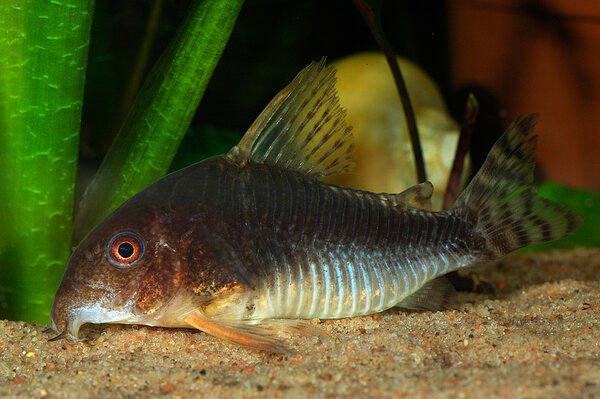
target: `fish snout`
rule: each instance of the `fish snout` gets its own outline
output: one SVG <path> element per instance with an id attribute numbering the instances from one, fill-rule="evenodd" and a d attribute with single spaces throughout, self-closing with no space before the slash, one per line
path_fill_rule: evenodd
<path id="1" fill-rule="evenodd" d="M 114 305 L 112 298 L 106 298 L 108 290 L 95 289 L 67 278 L 63 280 L 55 296 L 50 316 L 52 328 L 60 335 L 50 340 L 56 340 L 64 338 L 69 338 L 77 341 L 79 332 L 81 326 L 87 323 L 128 323 L 136 318 L 132 311 L 129 303 L 118 306 Z"/>
<path id="2" fill-rule="evenodd" d="M 70 335 L 77 339 L 79 327 L 73 326 L 73 317 L 70 317 L 73 313 L 74 302 L 76 302 L 77 295 L 68 288 L 63 280 L 55 295 L 50 315 L 51 329 L 60 334 L 51 340 L 56 340 Z"/>
<path id="3" fill-rule="evenodd" d="M 89 310 L 97 307 L 98 297 L 99 293 L 87 284 L 76 277 L 68 268 L 55 295 L 50 315 L 50 319 L 52 327 L 59 335 L 53 339 L 58 339 L 68 337 L 77 340 L 80 326 L 88 322 L 94 323 L 98 322 L 94 316 Z"/>

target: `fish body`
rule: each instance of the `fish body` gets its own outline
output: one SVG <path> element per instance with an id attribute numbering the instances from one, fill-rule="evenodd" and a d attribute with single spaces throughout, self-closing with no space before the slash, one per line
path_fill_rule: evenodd
<path id="1" fill-rule="evenodd" d="M 516 121 L 495 145 L 482 169 L 450 209 L 436 213 L 426 208 L 433 189 L 430 183 L 423 183 L 398 194 L 379 194 L 326 184 L 319 178 L 351 169 L 352 138 L 335 94 L 333 69 L 322 62 L 311 64 L 269 104 L 241 141 L 229 153 L 209 159 L 164 177 L 127 201 L 89 233 L 73 253 L 53 304 L 51 323 L 63 336 L 77 336 L 81 324 L 109 322 L 172 327 L 193 327 L 240 344 L 267 350 L 286 351 L 276 332 L 292 324 L 280 320 L 331 319 L 371 314 L 397 306 L 416 309 L 441 309 L 449 303 L 453 287 L 441 277 L 448 272 L 498 259 L 510 252 L 533 243 L 560 238 L 578 227 L 580 216 L 562 206 L 539 197 L 531 187 L 536 137 L 530 137 L 535 118 L 527 117 Z"/>

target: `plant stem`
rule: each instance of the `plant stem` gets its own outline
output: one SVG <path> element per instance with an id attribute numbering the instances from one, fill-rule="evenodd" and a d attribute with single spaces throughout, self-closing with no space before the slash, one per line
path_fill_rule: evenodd
<path id="1" fill-rule="evenodd" d="M 381 0 L 354 0 L 355 4 L 361 13 L 366 22 L 383 52 L 392 72 L 402 104 L 412 146 L 415 162 L 415 167 L 417 175 L 417 179 L 419 183 L 427 180 L 426 170 L 418 130 L 414 113 L 406 85 L 401 71 L 397 62 L 395 54 L 391 46 L 384 35 L 381 25 Z"/>
<path id="2" fill-rule="evenodd" d="M 128 85 L 120 101 L 115 118 L 114 126 L 117 127 L 121 126 L 133 102 L 142 82 L 150 56 L 150 52 L 155 41 L 157 31 L 164 2 L 164 0 L 154 0 L 147 23 L 145 33 L 137 57 L 129 79 Z"/>
<path id="3" fill-rule="evenodd" d="M 464 167 L 464 160 L 470 148 L 471 139 L 474 125 L 477 117 L 479 108 L 478 103 L 474 95 L 470 93 L 467 100 L 465 108 L 463 125 L 462 125 L 455 155 L 445 194 L 443 202 L 443 209 L 448 209 L 454 202 L 457 195 L 461 177 Z"/>
<path id="4" fill-rule="evenodd" d="M 0 2 L 0 188 L 0 221 L 0 318 L 5 318 L 47 323 L 52 300 L 71 250 L 70 243 L 74 191 L 81 112 L 93 4 L 93 0 L 52 1 L 15 0 Z"/>
<path id="5" fill-rule="evenodd" d="M 186 131 L 230 35 L 244 0 L 204 0 L 192 2 L 188 14 L 175 39 L 153 68 L 137 96 L 134 105 L 118 135 L 113 142 L 98 172 L 88 187 L 76 214 L 72 243 L 77 244 L 89 230 L 122 202 L 159 178 L 167 171 L 180 142 Z"/>

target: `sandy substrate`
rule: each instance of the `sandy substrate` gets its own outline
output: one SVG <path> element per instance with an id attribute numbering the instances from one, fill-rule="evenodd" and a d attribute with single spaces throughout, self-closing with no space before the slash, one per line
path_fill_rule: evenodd
<path id="1" fill-rule="evenodd" d="M 269 354 L 235 346 L 199 332 L 181 329 L 165 329 L 131 326 L 88 326 L 81 333 L 87 340 L 79 343 L 47 342 L 48 335 L 41 332 L 46 326 L 0 320 L 0 397 L 150 397 L 165 395 L 184 398 L 197 397 L 387 397 L 460 398 L 483 397 L 600 397 L 600 249 L 530 255 L 513 255 L 496 265 L 469 271 L 482 281 L 490 282 L 496 294 L 459 294 L 460 304 L 455 311 L 407 313 L 396 308 L 378 315 L 333 321 L 313 322 L 324 334 L 320 337 L 292 337 L 288 342 L 299 353 L 292 355 Z"/>

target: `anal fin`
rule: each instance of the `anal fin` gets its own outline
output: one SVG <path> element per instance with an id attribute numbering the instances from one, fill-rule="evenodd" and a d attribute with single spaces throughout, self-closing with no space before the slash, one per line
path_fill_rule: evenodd
<path id="1" fill-rule="evenodd" d="M 428 282 L 415 292 L 398 303 L 397 306 L 408 309 L 423 310 L 441 310 L 450 308 L 453 303 L 456 294 L 454 288 L 447 278 L 442 276 Z"/>

